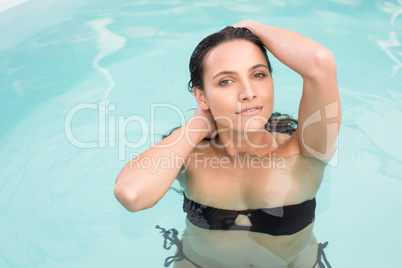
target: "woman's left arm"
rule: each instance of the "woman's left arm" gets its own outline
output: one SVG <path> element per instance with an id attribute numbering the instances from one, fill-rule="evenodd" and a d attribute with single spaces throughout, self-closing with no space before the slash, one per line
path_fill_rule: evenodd
<path id="1" fill-rule="evenodd" d="M 336 148 L 337 137 L 341 121 L 341 109 L 339 93 L 337 83 L 336 65 L 335 60 L 331 51 L 314 41 L 306 37 L 292 31 L 262 24 L 251 20 L 245 20 L 233 26 L 236 27 L 246 27 L 254 34 L 259 37 L 267 49 L 278 59 L 283 63 L 301 75 L 303 79 L 303 91 L 300 103 L 298 118 L 299 124 L 296 133 L 301 153 L 307 155 L 322 159 L 327 159 L 332 156 Z"/>

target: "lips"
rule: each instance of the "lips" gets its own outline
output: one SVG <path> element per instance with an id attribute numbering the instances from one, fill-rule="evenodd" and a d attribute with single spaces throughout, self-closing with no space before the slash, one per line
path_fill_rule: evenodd
<path id="1" fill-rule="evenodd" d="M 259 112 L 262 108 L 264 106 L 258 105 L 254 105 L 256 106 L 253 106 L 245 108 L 238 112 L 236 112 L 236 114 L 240 114 L 249 113 Z"/>

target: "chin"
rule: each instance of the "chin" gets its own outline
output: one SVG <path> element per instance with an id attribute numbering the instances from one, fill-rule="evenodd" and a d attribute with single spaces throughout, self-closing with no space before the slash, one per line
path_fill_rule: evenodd
<path id="1" fill-rule="evenodd" d="M 242 127 L 242 129 L 244 132 L 253 133 L 264 131 L 266 130 L 265 126 L 268 121 L 268 119 L 259 117 L 261 118 L 259 118 L 253 119 L 255 118 L 251 118 L 244 123 Z"/>

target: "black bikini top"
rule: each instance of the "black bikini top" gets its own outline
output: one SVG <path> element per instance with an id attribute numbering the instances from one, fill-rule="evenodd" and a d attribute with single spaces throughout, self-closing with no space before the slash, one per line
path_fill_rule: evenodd
<path id="1" fill-rule="evenodd" d="M 201 228 L 212 230 L 243 230 L 269 234 L 275 236 L 295 234 L 305 228 L 314 221 L 316 204 L 315 198 L 298 204 L 272 208 L 239 210 L 232 210 L 220 209 L 203 205 L 189 199 L 184 195 L 183 211 L 187 213 L 187 219 L 193 224 Z M 235 221 L 239 214 L 247 216 L 250 222 L 250 226 L 236 225 Z"/>

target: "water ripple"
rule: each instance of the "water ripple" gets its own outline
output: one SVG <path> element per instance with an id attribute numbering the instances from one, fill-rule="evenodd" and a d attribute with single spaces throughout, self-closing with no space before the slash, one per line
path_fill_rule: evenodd
<path id="1" fill-rule="evenodd" d="M 402 14 L 402 0 L 398 0 L 398 5 L 395 3 L 389 2 L 385 2 L 377 5 L 379 9 L 387 13 L 391 13 L 392 14 L 391 19 L 391 26 L 395 26 L 395 22 L 398 17 L 398 16 Z"/>
<path id="2" fill-rule="evenodd" d="M 391 77 L 395 76 L 400 68 L 402 68 L 402 47 L 401 43 L 398 38 L 397 33 L 399 31 L 392 30 L 389 34 L 389 40 L 376 40 L 377 45 L 387 54 L 392 61 L 396 62 L 396 65 L 392 69 Z M 387 13 L 392 13 L 391 17 L 390 24 L 393 29 L 395 29 L 395 23 L 398 16 L 402 14 L 402 0 L 398 0 L 398 4 L 390 2 L 384 2 L 376 5 L 379 9 Z"/>
<path id="3" fill-rule="evenodd" d="M 376 41 L 379 47 L 395 62 L 396 62 L 396 65 L 392 67 L 392 71 L 391 76 L 394 77 L 397 73 L 400 68 L 402 68 L 402 63 L 400 59 L 398 58 L 401 56 L 401 52 L 395 49 L 398 49 L 402 47 L 400 41 L 397 39 L 395 31 L 390 33 L 390 38 L 387 40 L 378 40 Z"/>
<path id="4" fill-rule="evenodd" d="M 110 92 L 115 86 L 115 82 L 110 72 L 107 68 L 101 67 L 99 63 L 101 59 L 113 54 L 124 47 L 126 43 L 126 39 L 123 37 L 113 32 L 105 27 L 114 22 L 113 20 L 108 18 L 103 19 L 99 19 L 88 22 L 87 25 L 91 26 L 98 34 L 97 43 L 99 52 L 98 53 L 93 60 L 93 67 L 105 76 L 107 80 L 109 85 L 106 91 L 102 100 L 106 100 L 108 97 Z"/>
<path id="5" fill-rule="evenodd" d="M 1 169 L 0 178 L 10 178 L 0 184 L 0 228 L 3 237 L 8 243 L 0 246 L 0 250 L 5 259 L 12 259 L 16 265 L 32 267 L 34 263 L 42 263 L 48 259 L 59 260 L 84 256 L 98 248 L 111 236 L 119 234 L 117 220 L 119 213 L 113 193 L 113 178 L 116 172 L 114 166 L 109 161 L 114 157 L 106 150 L 84 150 L 74 147 L 65 140 L 64 132 L 50 139 L 37 143 L 30 147 L 20 148 L 12 150 L 9 146 L 0 156 L 2 159 L 11 154 L 15 156 Z M 96 157 L 97 161 L 88 161 Z M 14 256 L 25 256 L 18 258 Z"/>
<path id="6" fill-rule="evenodd" d="M 378 159 L 381 164 L 378 171 L 383 173 L 390 177 L 402 179 L 402 152 L 397 145 L 399 142 L 399 132 L 394 129 L 402 117 L 402 107 L 400 104 L 402 100 L 402 94 L 396 91 L 386 90 L 382 96 L 378 94 L 371 94 L 348 91 L 343 91 L 344 118 L 340 137 L 340 141 L 342 149 L 342 161 L 347 163 L 352 164 L 359 160 L 363 154 L 368 152 Z M 343 144 L 342 141 L 348 141 L 348 144 Z M 354 102 L 354 105 L 349 104 Z"/>

